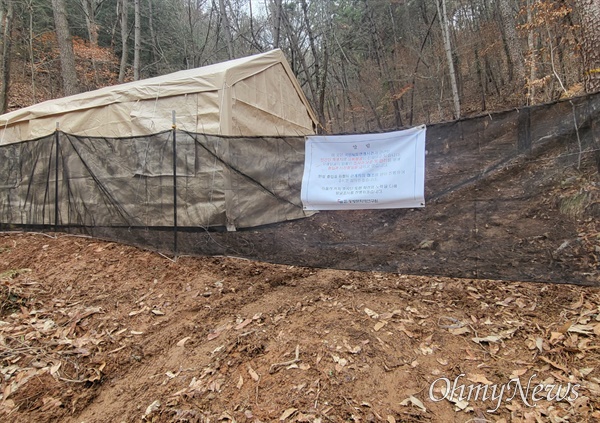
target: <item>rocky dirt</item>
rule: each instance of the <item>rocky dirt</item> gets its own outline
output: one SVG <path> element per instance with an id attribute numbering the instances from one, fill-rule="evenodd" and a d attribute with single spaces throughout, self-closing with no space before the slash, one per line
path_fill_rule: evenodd
<path id="1" fill-rule="evenodd" d="M 394 273 L 350 272 L 275 265 L 230 258 L 179 258 L 176 262 L 158 254 L 127 246 L 68 235 L 7 233 L 0 235 L 0 420 L 18 422 L 138 422 L 489 422 L 588 422 L 600 421 L 600 289 L 576 286 L 410 276 Z M 453 395 L 443 389 L 458 379 Z"/>

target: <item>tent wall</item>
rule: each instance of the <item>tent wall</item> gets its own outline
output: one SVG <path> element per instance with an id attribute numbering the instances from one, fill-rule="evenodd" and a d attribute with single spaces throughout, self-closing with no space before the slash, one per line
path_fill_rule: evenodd
<path id="1" fill-rule="evenodd" d="M 231 88 L 232 108 L 231 116 L 232 126 L 230 135 L 260 134 L 273 136 L 290 134 L 303 135 L 314 134 L 313 121 L 307 113 L 301 98 L 293 85 L 289 83 L 290 80 L 282 64 L 277 64 L 260 73 L 239 82 Z"/>
<path id="2" fill-rule="evenodd" d="M 0 147 L 0 222 L 24 225 L 50 225 L 94 227 L 167 227 L 173 225 L 173 130 L 146 137 L 116 139 L 79 137 L 59 132 L 54 136 Z M 177 181 L 178 225 L 190 227 L 221 227 L 236 228 L 251 227 L 305 217 L 299 197 L 304 157 L 304 139 L 300 137 L 272 138 L 229 138 L 177 131 Z M 56 166 L 56 147 L 58 143 L 58 173 Z M 54 214 L 58 205 L 58 217 Z"/>

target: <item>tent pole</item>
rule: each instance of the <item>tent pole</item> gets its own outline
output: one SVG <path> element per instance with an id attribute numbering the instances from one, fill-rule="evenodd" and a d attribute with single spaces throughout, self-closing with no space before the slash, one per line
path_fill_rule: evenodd
<path id="1" fill-rule="evenodd" d="M 59 174 L 59 130 L 60 132 L 59 122 L 56 122 L 55 139 L 55 148 L 56 152 L 55 161 L 55 201 L 54 226 L 55 232 L 58 232 L 59 216 L 59 184 L 58 180 Z"/>
<path id="2" fill-rule="evenodd" d="M 177 256 L 178 250 L 178 237 L 177 204 L 177 172 L 176 163 L 177 159 L 176 138 L 176 113 L 173 109 L 172 114 L 172 137 L 173 159 L 173 225 L 174 247 L 173 245 L 174 258 L 178 257 Z"/>

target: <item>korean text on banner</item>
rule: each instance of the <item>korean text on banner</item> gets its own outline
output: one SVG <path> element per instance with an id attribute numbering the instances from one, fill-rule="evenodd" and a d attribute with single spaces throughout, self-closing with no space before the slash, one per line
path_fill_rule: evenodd
<path id="1" fill-rule="evenodd" d="M 376 134 L 322 136 L 308 136 L 306 142 L 305 165 L 301 191 L 301 199 L 305 210 L 381 209 L 386 208 L 415 208 L 424 206 L 425 152 L 426 126 L 421 126 L 410 129 L 388 133 Z"/>

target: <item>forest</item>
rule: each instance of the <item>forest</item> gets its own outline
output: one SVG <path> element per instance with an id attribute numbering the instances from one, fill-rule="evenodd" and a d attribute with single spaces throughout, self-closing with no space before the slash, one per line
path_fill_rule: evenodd
<path id="1" fill-rule="evenodd" d="M 326 132 L 337 133 L 384 130 L 455 119 L 521 106 L 543 103 L 600 89 L 600 0 L 161 0 L 0 0 L 0 107 L 6 112 L 46 100 L 119 83 L 160 75 L 279 48 L 283 50 Z"/>

